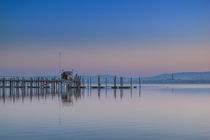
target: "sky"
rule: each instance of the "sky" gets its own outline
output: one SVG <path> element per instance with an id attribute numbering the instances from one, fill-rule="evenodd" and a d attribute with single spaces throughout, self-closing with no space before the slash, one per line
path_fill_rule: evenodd
<path id="1" fill-rule="evenodd" d="M 210 0 L 0 0 L 0 75 L 59 75 L 59 52 L 61 52 L 61 66 L 63 70 L 69 70 L 73 69 L 80 74 L 90 75 L 105 74 L 112 74 L 132 76 L 150 76 L 164 73 L 168 73 L 192 71 L 210 71 Z"/>

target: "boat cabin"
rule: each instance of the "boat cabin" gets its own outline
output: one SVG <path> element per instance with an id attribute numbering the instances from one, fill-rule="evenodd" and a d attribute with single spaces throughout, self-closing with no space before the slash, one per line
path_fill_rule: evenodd
<path id="1" fill-rule="evenodd" d="M 61 75 L 61 79 L 68 80 L 73 80 L 73 72 L 71 71 L 64 71 Z"/>

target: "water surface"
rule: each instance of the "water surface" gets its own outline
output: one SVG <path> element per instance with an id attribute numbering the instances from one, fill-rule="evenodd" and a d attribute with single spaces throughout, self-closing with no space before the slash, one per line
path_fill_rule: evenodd
<path id="1" fill-rule="evenodd" d="M 120 90 L 106 89 L 96 90 L 98 89 L 86 89 L 79 91 L 74 90 L 54 92 L 41 92 L 33 91 L 33 93 L 29 93 L 29 91 L 10 94 L 9 95 L 9 90 L 4 97 L 1 90 L 0 103 L 0 139 L 3 140 L 25 139 L 29 140 L 62 139 L 91 140 L 106 139 L 112 139 L 116 140 L 121 139 L 170 140 L 210 140 L 210 85 L 143 85 L 141 88 Z"/>

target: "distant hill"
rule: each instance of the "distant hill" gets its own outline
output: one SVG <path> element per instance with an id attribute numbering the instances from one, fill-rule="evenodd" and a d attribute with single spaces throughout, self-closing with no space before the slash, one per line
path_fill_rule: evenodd
<path id="1" fill-rule="evenodd" d="M 143 79 L 145 80 L 171 80 L 173 76 L 174 81 L 175 80 L 210 80 L 210 72 L 180 72 L 182 73 L 177 73 L 163 74 L 151 77 L 147 77 Z"/>
<path id="2" fill-rule="evenodd" d="M 173 73 L 163 74 L 151 77 L 144 77 L 143 79 L 143 83 L 161 83 L 159 84 L 163 83 L 167 84 L 168 83 L 175 83 L 173 84 L 180 83 L 180 84 L 183 83 L 200 84 L 201 83 L 210 83 L 210 72 L 182 72 L 180 73 Z"/>
<path id="3" fill-rule="evenodd" d="M 179 73 L 175 73 L 161 74 L 156 76 L 150 77 L 141 77 L 141 82 L 147 84 L 153 84 L 153 83 L 157 84 L 161 84 L 174 83 L 174 84 L 179 83 L 193 83 L 197 84 L 202 83 L 210 83 L 210 72 L 183 72 Z M 104 83 L 105 81 L 106 76 L 109 84 L 113 83 L 113 80 L 114 76 L 112 75 L 101 75 L 101 82 Z M 98 76 L 91 76 L 92 83 L 97 83 Z M 129 84 L 130 82 L 130 77 L 124 77 L 123 81 L 124 81 L 125 84 Z M 138 83 L 139 79 L 138 77 L 132 77 L 133 83 Z M 89 76 L 81 76 L 86 80 L 90 78 L 90 76 Z M 118 84 L 120 80 L 118 76 L 117 78 L 117 82 Z"/>

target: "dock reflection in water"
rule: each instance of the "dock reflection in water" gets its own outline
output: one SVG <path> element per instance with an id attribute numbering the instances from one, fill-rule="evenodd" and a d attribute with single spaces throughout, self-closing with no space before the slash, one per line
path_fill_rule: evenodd
<path id="1" fill-rule="evenodd" d="M 63 104 L 73 104 L 74 101 L 76 101 L 80 100 L 86 96 L 86 95 L 89 96 L 93 95 L 91 93 L 97 94 L 99 101 L 101 97 L 101 94 L 103 94 L 107 97 L 108 96 L 107 92 L 109 92 L 113 91 L 113 96 L 116 100 L 117 96 L 117 91 L 119 91 L 119 95 L 122 100 L 123 96 L 123 90 L 127 91 L 127 95 L 130 91 L 130 97 L 132 97 L 132 89 L 99 89 L 101 88 L 95 89 L 89 89 L 91 88 L 85 89 L 75 89 L 77 88 L 69 89 L 63 89 L 59 91 L 56 91 L 48 89 L 44 90 L 38 89 L 28 90 L 24 90 L 19 88 L 19 89 L 16 90 L 4 89 L 4 91 L 0 92 L 0 102 L 4 102 L 4 103 L 8 101 L 12 101 L 13 103 L 21 101 L 24 102 L 25 99 L 30 99 L 31 103 L 34 100 L 47 100 L 56 98 L 61 100 Z M 141 89 L 139 89 L 139 97 L 141 93 Z M 104 91 L 103 92 L 103 93 L 100 92 Z M 105 91 L 105 95 L 104 93 Z"/>
<path id="2" fill-rule="evenodd" d="M 84 89 L 78 90 L 74 89 L 70 90 L 63 89 L 58 91 L 48 90 L 38 91 L 37 89 L 21 91 L 23 90 L 10 92 L 9 90 L 5 89 L 4 95 L 1 89 L 0 94 L 0 139 L 8 140 L 19 139 L 42 139 L 72 139 L 79 140 L 83 139 L 88 140 L 108 139 L 112 140 L 129 139 L 133 139 L 137 140 L 142 139 L 151 140 L 174 139 L 185 140 L 210 139 L 210 112 L 209 108 L 210 102 L 210 85 L 142 85 L 141 89 L 137 88 L 135 89 Z"/>

